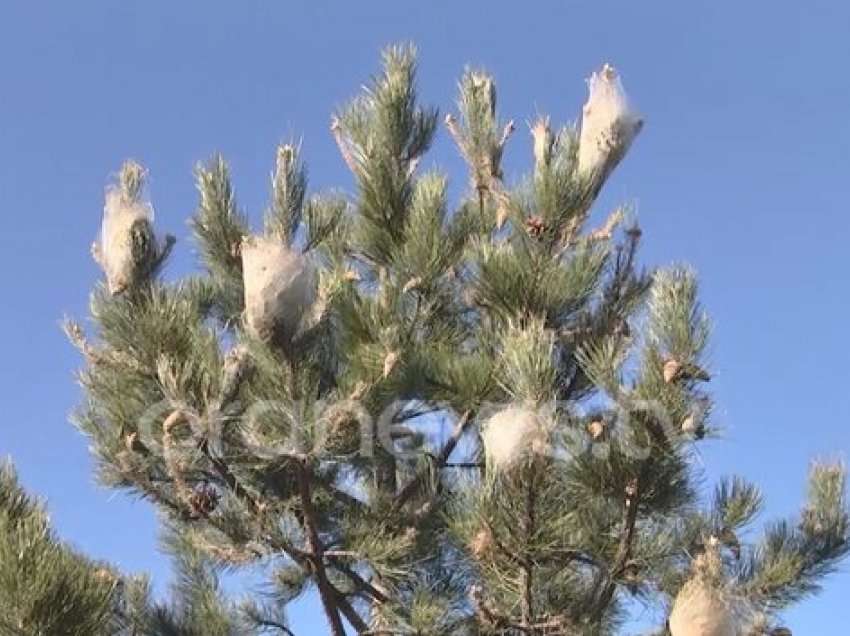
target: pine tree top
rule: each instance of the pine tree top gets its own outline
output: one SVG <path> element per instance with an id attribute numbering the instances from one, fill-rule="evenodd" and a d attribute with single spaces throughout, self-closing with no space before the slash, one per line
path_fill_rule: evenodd
<path id="1" fill-rule="evenodd" d="M 609 634 L 627 624 L 633 598 L 653 604 L 665 618 L 708 548 L 717 550 L 714 575 L 748 610 L 735 616 L 740 633 L 770 633 L 784 607 L 812 593 L 849 547 L 843 467 L 819 464 L 812 469 L 810 496 L 800 519 L 766 525 L 757 543 L 743 541 L 763 502 L 756 487 L 735 477 L 721 483 L 710 498 L 703 491 L 693 449 L 716 433 L 705 352 L 711 332 L 693 271 L 685 266 L 646 271 L 636 260 L 642 233 L 625 205 L 596 228 L 590 222 L 598 195 L 644 125 L 611 65 L 593 74 L 580 122 L 553 128 L 547 116 L 530 125 L 530 172 L 517 182 L 503 174 L 503 157 L 515 144 L 518 127 L 499 110 L 495 78 L 471 69 L 459 81 L 456 109 L 441 120 L 469 167 L 467 193 L 457 202 L 449 201 L 447 175 L 419 168 L 440 126 L 438 110 L 418 102 L 415 49 L 397 45 L 384 51 L 382 69 L 356 99 L 333 116 L 330 130 L 355 181 L 354 193 L 311 194 L 299 144 L 283 144 L 276 153 L 269 206 L 258 229 L 238 207 L 226 161 L 215 156 L 195 171 L 200 202 L 191 222 L 201 261 L 200 273 L 171 283 L 158 276 L 174 241 L 157 239 L 151 215 L 103 233 L 96 253 L 110 284 L 96 287 L 90 305 L 97 332 L 91 340 L 71 321 L 66 329 L 87 360 L 80 377 L 86 396 L 75 421 L 91 440 L 104 484 L 149 498 L 164 515 L 168 544 L 191 581 L 178 598 L 200 633 L 230 633 L 233 609 L 214 591 L 216 566 L 264 573 L 270 588 L 243 607 L 240 616 L 258 629 L 284 624 L 283 607 L 312 585 L 319 593 L 331 633 L 412 634 Z M 142 168 L 128 163 L 116 187 L 135 207 L 142 204 Z"/>

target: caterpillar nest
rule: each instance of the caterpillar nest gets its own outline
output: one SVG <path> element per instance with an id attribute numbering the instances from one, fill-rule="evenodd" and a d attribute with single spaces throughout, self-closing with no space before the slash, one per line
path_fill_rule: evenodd
<path id="1" fill-rule="evenodd" d="M 121 293 L 135 284 L 150 272 L 157 258 L 158 251 L 153 230 L 154 213 L 150 204 L 137 196 L 133 197 L 120 187 L 107 189 L 100 239 L 93 248 L 96 259 L 102 267 L 106 276 L 108 289 L 113 295 Z"/>
<path id="2" fill-rule="evenodd" d="M 532 455 L 543 455 L 549 450 L 548 435 L 543 419 L 537 411 L 528 407 L 512 406 L 493 414 L 484 424 L 481 433 L 487 464 L 500 471 L 508 470 L 524 459 Z"/>
<path id="3" fill-rule="evenodd" d="M 632 107 L 624 90 L 618 73 L 611 65 L 605 64 L 599 72 L 592 74 L 588 81 L 589 93 L 588 99 L 583 108 L 578 153 L 578 172 L 583 175 L 598 175 L 603 179 L 613 170 L 628 150 L 632 142 L 642 128 L 642 119 Z"/>
<path id="4" fill-rule="evenodd" d="M 694 559 L 692 576 L 684 585 L 677 596 L 669 620 L 669 627 L 672 636 L 739 636 L 742 621 L 733 598 L 728 590 L 724 588 L 722 569 L 717 539 L 710 539 L 705 553 Z"/>
<path id="5" fill-rule="evenodd" d="M 260 338 L 267 340 L 279 337 L 289 341 L 296 334 L 304 316 L 316 301 L 317 293 L 317 275 L 312 263 L 300 252 L 292 249 L 278 238 L 254 236 L 244 240 L 241 248 L 243 271 L 245 310 L 245 325 L 248 331 Z"/>

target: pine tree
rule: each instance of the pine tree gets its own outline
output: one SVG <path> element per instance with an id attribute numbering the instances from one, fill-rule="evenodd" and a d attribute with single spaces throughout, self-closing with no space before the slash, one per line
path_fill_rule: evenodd
<path id="1" fill-rule="evenodd" d="M 146 578 L 126 575 L 110 564 L 89 559 L 58 539 L 51 528 L 44 505 L 30 497 L 23 489 L 11 464 L 5 461 L 0 466 L 0 633 L 4 636 L 137 636 L 157 634 L 163 636 L 228 636 L 232 634 L 260 634 L 260 627 L 275 627 L 275 622 L 257 625 L 251 604 L 240 606 L 228 600 L 220 593 L 216 568 L 202 554 L 188 546 L 179 552 L 175 570 L 177 575 L 169 603 L 158 603 L 152 597 L 151 588 Z M 176 537 L 169 537 L 167 543 L 180 540 Z M 280 622 L 278 633 L 286 626 Z"/>
<path id="2" fill-rule="evenodd" d="M 88 560 L 57 540 L 50 529 L 47 516 L 42 506 L 27 496 L 20 486 L 11 464 L 4 462 L 0 467 L 0 634 L 34 634 L 53 635 L 66 634 L 69 626 L 74 626 L 74 632 L 83 636 L 105 633 L 111 619 L 117 580 L 113 572 L 105 566 Z"/>
<path id="3" fill-rule="evenodd" d="M 715 432 L 704 352 L 711 332 L 692 270 L 682 266 L 646 272 L 636 263 L 641 231 L 623 206 L 597 228 L 588 227 L 594 201 L 643 126 L 611 66 L 594 73 L 580 123 L 553 129 L 547 117 L 530 124 L 531 173 L 510 186 L 501 163 L 516 126 L 500 117 L 494 78 L 472 69 L 460 79 L 457 109 L 444 123 L 469 168 L 469 193 L 451 207 L 444 173 L 419 169 L 439 127 L 439 111 L 418 103 L 414 49 L 398 45 L 383 52 L 383 69 L 360 95 L 332 118 L 331 131 L 357 186 L 351 196 L 309 194 L 300 146 L 279 146 L 263 228 L 255 231 L 237 204 L 226 162 L 218 155 L 196 169 L 200 202 L 191 222 L 203 266 L 199 274 L 171 283 L 158 276 L 174 239 L 157 240 L 141 167 L 128 162 L 107 197 L 104 230 L 95 252 L 107 275 L 90 300 L 96 339 L 70 320 L 66 330 L 87 361 L 80 378 L 86 396 L 75 420 L 92 442 L 103 484 L 147 498 L 164 514 L 177 559 L 263 574 L 269 585 L 242 609 L 258 629 L 284 623 L 285 605 L 308 589 L 316 589 L 331 633 L 401 634 L 611 634 L 629 621 L 633 598 L 654 604 L 670 616 L 661 634 L 782 634 L 780 611 L 812 593 L 850 548 L 842 466 L 821 463 L 812 467 L 809 498 L 800 518 L 766 525 L 761 540 L 746 544 L 741 531 L 754 522 L 763 502 L 757 487 L 735 477 L 722 481 L 708 498 L 703 494 L 694 450 Z M 219 613 L 192 614 L 192 633 L 228 633 Z"/>

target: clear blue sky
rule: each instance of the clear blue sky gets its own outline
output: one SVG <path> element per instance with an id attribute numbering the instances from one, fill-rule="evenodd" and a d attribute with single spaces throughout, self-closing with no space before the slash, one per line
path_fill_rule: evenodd
<path id="1" fill-rule="evenodd" d="M 686 1 L 436 1 L 286 2 L 5 0 L 0 8 L 0 253 L 1 328 L 6 337 L 0 383 L 5 413 L 0 429 L 0 455 L 12 454 L 27 486 L 46 496 L 60 533 L 85 550 L 166 581 L 168 563 L 156 552 L 154 515 L 149 506 L 100 490 L 93 483 L 85 440 L 66 421 L 79 396 L 71 373 L 81 362 L 58 330 L 62 314 L 85 315 L 88 290 L 99 275 L 87 252 L 99 224 L 104 183 L 125 157 L 140 158 L 150 169 L 159 227 L 186 239 L 186 219 L 196 203 L 191 174 L 193 163 L 220 149 L 232 163 L 240 201 L 256 219 L 266 200 L 276 141 L 302 136 L 314 188 L 351 184 L 328 133 L 329 112 L 349 97 L 376 67 L 379 48 L 393 41 L 413 39 L 421 50 L 421 95 L 444 110 L 452 105 L 456 79 L 466 63 L 486 66 L 497 76 L 503 113 L 521 122 L 543 111 L 559 122 L 576 118 L 585 95 L 584 78 L 605 60 L 617 64 L 647 123 L 631 154 L 610 182 L 604 205 L 634 200 L 645 232 L 644 261 L 650 265 L 689 260 L 702 275 L 705 302 L 717 322 L 712 354 L 720 416 L 727 436 L 701 453 L 710 477 L 735 471 L 763 484 L 772 514 L 797 512 L 808 463 L 813 456 L 845 457 L 850 444 L 850 401 L 847 339 L 850 143 L 850 5 L 844 2 Z M 788 624 L 799 634 L 838 634 L 850 592 L 848 567 L 830 579 L 827 592 L 788 614 Z M 447 167 L 459 188 L 465 175 L 443 133 L 428 162 Z M 300 634 L 324 633 L 314 605 L 307 601 L 292 616 Z M 522 126 L 509 151 L 509 168 L 528 167 L 530 143 Z M 191 244 L 182 239 L 169 274 L 185 272 L 192 264 Z"/>

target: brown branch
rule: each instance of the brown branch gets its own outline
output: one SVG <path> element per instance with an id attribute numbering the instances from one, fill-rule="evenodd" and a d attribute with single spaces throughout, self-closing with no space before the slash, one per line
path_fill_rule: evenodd
<path id="1" fill-rule="evenodd" d="M 639 503 L 640 491 L 640 483 L 638 478 L 634 478 L 627 484 L 622 527 L 617 553 L 613 564 L 608 576 L 608 580 L 600 595 L 594 616 L 599 619 L 613 599 L 617 584 L 617 580 L 625 571 L 631 556 Z"/>
<path id="2" fill-rule="evenodd" d="M 325 568 L 323 547 L 318 534 L 315 510 L 313 506 L 310 479 L 306 465 L 302 459 L 297 472 L 303 515 L 302 520 L 306 532 L 309 551 L 303 551 L 288 543 L 277 542 L 276 548 L 285 553 L 303 568 L 315 576 L 325 611 L 334 636 L 345 636 L 345 631 L 339 614 L 340 610 L 359 634 L 368 631 L 368 626 L 357 613 L 342 593 L 329 582 Z M 263 512 L 263 505 L 241 485 L 225 460 L 212 455 L 205 439 L 199 447 L 218 475 L 222 479 L 238 498 L 246 502 L 255 513 Z M 174 428 L 185 422 L 185 414 L 175 410 L 163 425 L 163 444 L 167 452 L 173 444 L 172 433 Z M 326 483 L 319 481 L 322 486 L 350 505 L 355 502 L 360 506 L 362 502 Z M 208 519 L 207 522 L 215 526 L 227 535 L 226 529 Z M 372 587 L 361 579 L 362 583 L 361 587 Z M 184 512 L 177 506 L 172 504 L 173 508 L 179 512 Z"/>
<path id="3" fill-rule="evenodd" d="M 439 453 L 434 458 L 438 469 L 445 467 L 446 463 L 473 419 L 471 411 L 466 411 L 456 423 L 451 436 L 445 443 Z M 422 470 L 408 482 L 396 497 L 392 507 L 392 513 L 398 513 L 409 500 L 419 493 L 428 475 L 428 469 L 427 467 Z"/>
<path id="4" fill-rule="evenodd" d="M 341 592 L 334 587 L 328 579 L 324 563 L 324 549 L 318 534 L 316 515 L 313 505 L 311 487 L 311 475 L 302 459 L 297 471 L 297 475 L 302 506 L 302 520 L 307 538 L 309 551 L 300 550 L 288 543 L 279 543 L 277 547 L 289 556 L 303 568 L 315 576 L 320 595 L 333 636 L 345 636 L 345 631 L 339 614 L 340 610 L 359 634 L 369 628 Z M 245 501 L 256 512 L 262 512 L 262 505 L 241 485 L 224 460 L 212 456 L 206 443 L 202 443 L 201 448 L 220 476 L 229 486 L 237 497 Z M 345 495 L 330 484 L 317 480 L 319 484 L 326 488 L 333 494 Z M 346 502 L 359 501 L 352 497 L 346 496 Z"/>
<path id="5" fill-rule="evenodd" d="M 331 567 L 346 575 L 359 591 L 379 602 L 384 603 L 389 601 L 388 597 L 364 578 L 348 565 L 337 560 L 336 555 L 330 551 L 326 551 L 324 556 L 330 557 Z"/>
<path id="6" fill-rule="evenodd" d="M 533 621 L 524 619 L 519 621 L 514 620 L 509 616 L 503 614 L 485 597 L 482 589 L 475 585 L 470 588 L 469 597 L 478 622 L 501 633 L 519 633 L 539 636 L 543 634 L 567 636 L 577 633 L 571 620 L 564 616 L 557 616 L 545 615 L 537 621 Z"/>
<path id="7" fill-rule="evenodd" d="M 175 486 L 182 499 L 190 494 L 183 478 L 182 471 L 174 452 L 174 429 L 183 424 L 189 425 L 188 413 L 180 409 L 175 409 L 164 421 L 162 427 L 162 443 L 166 465 L 174 480 Z M 253 495 L 243 487 L 226 462 L 221 458 L 214 456 L 210 450 L 208 439 L 203 439 L 198 444 L 198 448 L 214 468 L 217 475 L 232 492 L 240 499 L 247 503 L 254 512 L 262 512 L 262 506 Z"/>
<path id="8" fill-rule="evenodd" d="M 530 634 L 549 634 L 553 636 L 560 635 L 566 636 L 575 633 L 573 622 L 564 616 L 554 616 L 556 617 L 547 618 L 537 622 L 523 626 Z"/>
<path id="9" fill-rule="evenodd" d="M 369 626 L 356 611 L 349 602 L 345 595 L 331 584 L 331 589 L 333 590 L 338 607 L 342 613 L 359 635 L 369 631 Z"/>
<path id="10" fill-rule="evenodd" d="M 627 487 L 627 495 L 624 512 L 624 526 L 613 571 L 614 576 L 620 576 L 625 568 L 631 555 L 637 517 L 639 490 L 639 482 L 635 478 Z"/>
<path id="11" fill-rule="evenodd" d="M 313 505 L 310 481 L 306 465 L 302 464 L 298 470 L 298 483 L 303 513 L 303 521 L 309 549 L 308 557 L 316 579 L 322 605 L 332 632 L 334 636 L 345 636 L 345 631 L 339 613 L 337 594 L 328 579 L 323 558 L 323 547 L 318 533 L 316 515 Z"/>
<path id="12" fill-rule="evenodd" d="M 141 488 L 141 497 L 148 499 L 157 505 L 170 509 L 179 520 L 183 521 L 190 521 L 189 513 L 181 502 L 173 500 L 164 493 L 162 489 L 157 487 L 148 479 L 149 484 L 140 484 Z M 167 481 L 173 483 L 171 479 Z"/>
<path id="13" fill-rule="evenodd" d="M 358 593 L 368 597 L 374 602 L 379 603 L 389 602 L 389 597 L 359 574 L 349 565 L 338 560 L 332 551 L 327 551 L 323 554 L 329 558 L 331 567 L 345 575 L 355 587 Z M 372 634 L 377 632 L 371 631 L 365 622 L 353 609 L 343 594 L 335 588 L 340 602 L 340 607 L 349 622 L 361 634 Z"/>
<path id="14" fill-rule="evenodd" d="M 479 622 L 486 626 L 498 629 L 503 629 L 512 626 L 509 618 L 499 613 L 488 601 L 484 595 L 483 589 L 477 585 L 472 585 L 469 591 L 469 597 L 474 611 Z"/>

